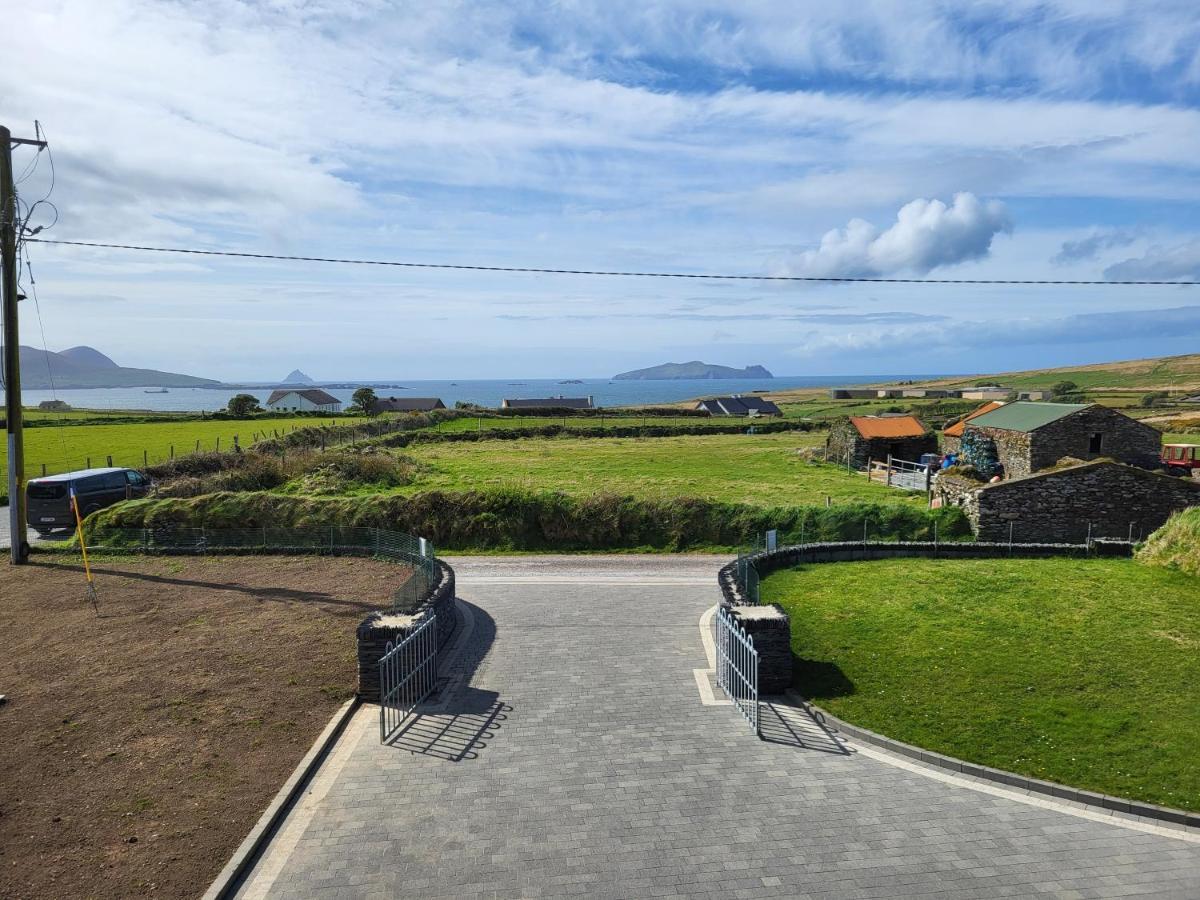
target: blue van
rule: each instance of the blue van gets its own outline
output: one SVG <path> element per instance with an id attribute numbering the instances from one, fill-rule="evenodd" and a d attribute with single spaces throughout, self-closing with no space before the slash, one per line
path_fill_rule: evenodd
<path id="1" fill-rule="evenodd" d="M 133 469 L 112 467 L 114 468 L 95 468 L 36 478 L 28 481 L 26 491 L 28 524 L 43 536 L 58 528 L 75 528 L 75 520 L 70 500 L 72 488 L 77 499 L 80 513 L 83 517 L 120 501 L 146 496 L 153 484 L 150 479 Z"/>

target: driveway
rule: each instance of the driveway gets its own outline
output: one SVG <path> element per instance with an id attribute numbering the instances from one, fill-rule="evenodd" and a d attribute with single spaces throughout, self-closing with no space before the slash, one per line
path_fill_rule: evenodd
<path id="1" fill-rule="evenodd" d="M 715 557 L 524 557 L 452 559 L 470 630 L 450 680 L 426 712 L 388 744 L 379 744 L 375 706 L 360 711 L 241 889 L 242 897 L 514 897 L 547 896 L 656 897 L 1031 897 L 1200 896 L 1200 844 L 1149 825 L 1139 825 L 978 784 L 833 738 L 797 709 L 776 703 L 764 712 L 766 740 L 759 740 L 730 705 L 714 705 L 699 621 L 717 600 Z"/>
<path id="2" fill-rule="evenodd" d="M 10 548 L 9 511 L 9 506 L 0 506 L 0 548 Z M 42 538 L 32 529 L 27 529 L 27 540 L 30 545 L 45 541 L 58 541 L 69 540 L 72 535 L 71 531 L 62 531 L 56 532 L 48 538 Z"/>

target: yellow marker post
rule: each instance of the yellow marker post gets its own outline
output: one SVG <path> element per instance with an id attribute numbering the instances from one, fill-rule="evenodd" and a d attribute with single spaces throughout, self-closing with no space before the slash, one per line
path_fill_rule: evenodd
<path id="1" fill-rule="evenodd" d="M 82 521 L 79 510 L 77 499 L 72 490 L 71 497 L 71 504 L 77 524 L 77 536 L 80 544 L 87 582 L 87 596 L 98 615 L 97 597 L 95 592 L 93 576 L 90 570 L 86 544 L 82 527 Z"/>

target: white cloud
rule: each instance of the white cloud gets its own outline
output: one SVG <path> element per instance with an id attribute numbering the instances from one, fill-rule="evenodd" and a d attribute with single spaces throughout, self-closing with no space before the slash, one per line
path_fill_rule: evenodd
<path id="1" fill-rule="evenodd" d="M 1102 229 L 1093 231 L 1085 237 L 1065 241 L 1051 261 L 1057 264 L 1064 264 L 1093 259 L 1103 250 L 1127 246 L 1137 240 L 1137 235 L 1129 231 L 1121 229 Z"/>
<path id="2" fill-rule="evenodd" d="M 1107 267 L 1104 271 L 1105 278 L 1114 281 L 1137 280 L 1200 280 L 1200 238 L 1172 246 L 1155 246 L 1148 249 L 1141 257 L 1131 258 Z"/>
<path id="3" fill-rule="evenodd" d="M 925 274 L 933 269 L 987 256 L 993 239 L 997 234 L 1011 231 L 1012 225 L 1003 204 L 997 201 L 982 201 L 971 193 L 957 193 L 950 206 L 939 200 L 915 199 L 901 208 L 893 225 L 881 233 L 874 225 L 861 219 L 851 220 L 845 228 L 832 230 L 825 234 L 818 248 L 802 252 L 785 266 L 789 274 L 814 277 L 871 277 L 906 272 Z"/>

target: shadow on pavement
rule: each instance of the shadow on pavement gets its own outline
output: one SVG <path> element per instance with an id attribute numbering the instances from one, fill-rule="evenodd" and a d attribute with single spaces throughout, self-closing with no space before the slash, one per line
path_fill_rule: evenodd
<path id="1" fill-rule="evenodd" d="M 849 747 L 806 708 L 781 698 L 761 701 L 760 716 L 761 738 L 766 742 L 798 747 L 803 749 L 847 756 L 852 753 Z"/>

